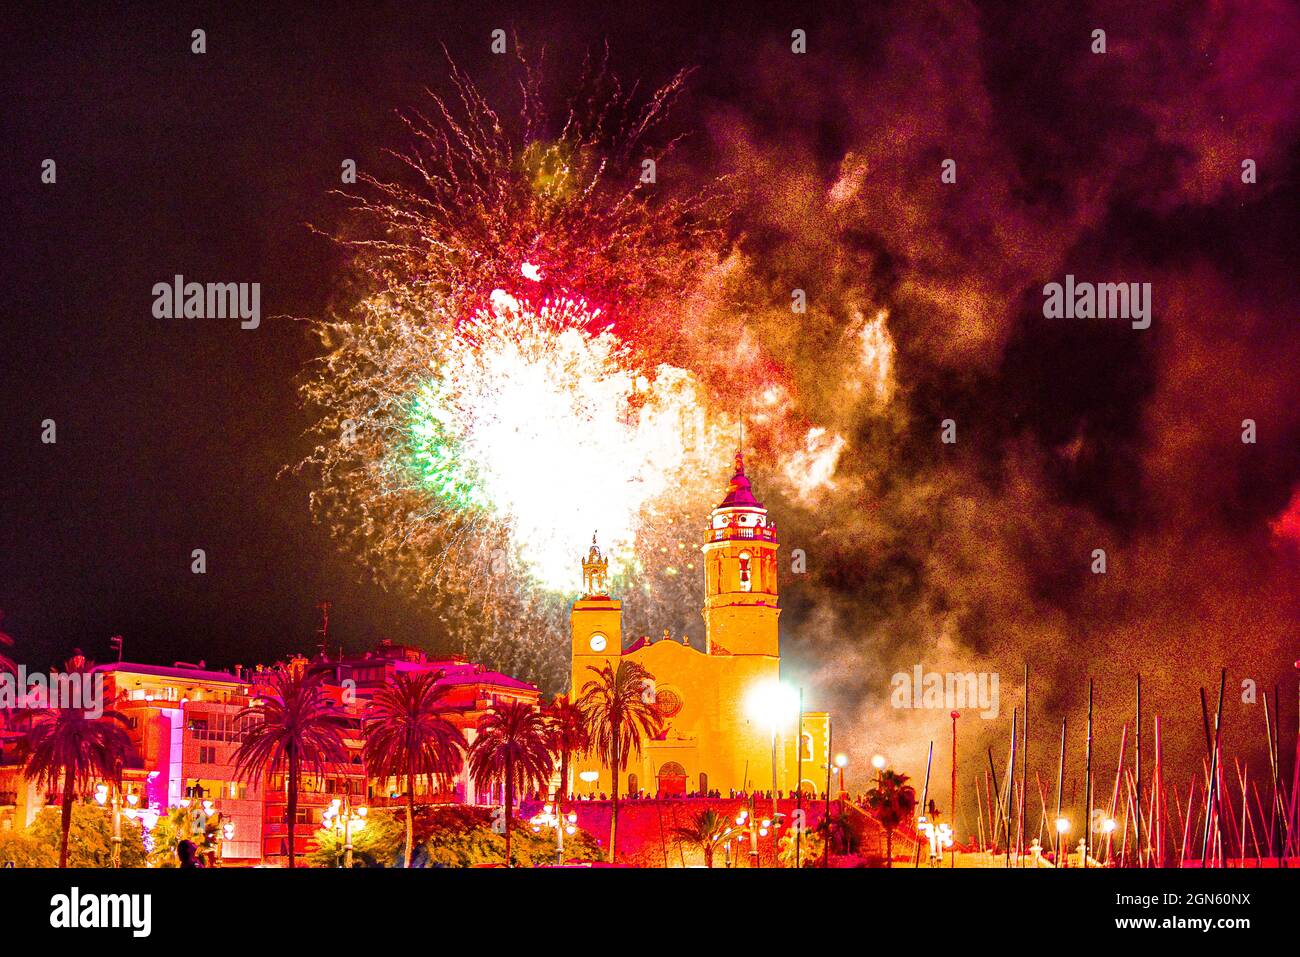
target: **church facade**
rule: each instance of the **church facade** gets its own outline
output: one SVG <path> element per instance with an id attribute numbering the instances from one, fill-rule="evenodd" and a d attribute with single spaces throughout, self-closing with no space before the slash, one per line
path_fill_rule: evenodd
<path id="1" fill-rule="evenodd" d="M 583 595 L 571 607 L 571 697 L 578 698 L 595 675 L 589 668 L 617 667 L 621 659 L 640 663 L 653 678 L 648 693 L 663 720 L 664 732 L 631 758 L 619 781 L 619 793 L 676 794 L 772 790 L 791 793 L 800 785 L 813 794 L 825 790 L 830 743 L 830 718 L 823 712 L 799 712 L 798 692 L 779 684 L 781 660 L 778 626 L 778 540 L 776 526 L 753 494 L 739 451 L 724 500 L 712 511 L 703 538 L 705 640 L 702 651 L 665 633 L 661 639 L 641 638 L 624 647 L 622 604 L 606 587 L 607 561 L 594 542 L 583 563 Z M 589 755 L 576 761 L 570 791 L 579 794 L 609 793 L 613 782 L 599 757 Z"/>

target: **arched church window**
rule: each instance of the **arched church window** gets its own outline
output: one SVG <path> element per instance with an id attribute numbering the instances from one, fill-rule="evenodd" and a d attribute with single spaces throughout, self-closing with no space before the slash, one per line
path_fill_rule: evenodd
<path id="1" fill-rule="evenodd" d="M 739 576 L 740 590 L 745 592 L 752 590 L 751 565 L 751 555 L 747 552 L 741 552 L 739 556 L 740 572 Z"/>

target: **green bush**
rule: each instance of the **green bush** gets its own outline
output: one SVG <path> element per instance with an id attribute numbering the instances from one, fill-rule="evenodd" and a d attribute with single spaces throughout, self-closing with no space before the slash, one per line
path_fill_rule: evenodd
<path id="1" fill-rule="evenodd" d="M 51 868 L 56 866 L 58 858 L 57 847 L 53 849 L 20 829 L 12 829 L 0 832 L 0 867 L 7 866 L 10 861 L 16 868 Z"/>
<path id="2" fill-rule="evenodd" d="M 457 805 L 417 808 L 415 823 L 416 852 L 413 856 L 413 867 L 467 867 L 504 864 L 505 855 L 504 835 L 493 832 L 491 812 L 487 809 Z M 405 835 L 405 817 L 402 808 L 372 809 L 363 830 L 353 835 L 353 866 L 400 866 Z M 512 854 L 516 866 L 532 866 L 554 863 L 556 853 L 554 831 L 535 833 L 526 822 L 516 822 L 512 832 Z M 317 848 L 308 855 L 308 863 L 317 867 L 340 867 L 343 855 L 343 840 L 337 832 L 321 830 L 316 833 Z M 565 837 L 565 859 L 600 860 L 601 852 L 595 841 L 583 831 Z"/>
<path id="3" fill-rule="evenodd" d="M 405 837 L 405 819 L 403 814 L 376 809 L 368 814 L 363 828 L 352 835 L 353 867 L 392 867 L 399 857 Z M 307 855 L 306 861 L 311 867 L 331 868 L 342 867 L 345 855 L 345 845 L 342 833 L 335 830 L 321 828 L 315 834 L 316 848 Z"/>
<path id="4" fill-rule="evenodd" d="M 106 868 L 111 866 L 112 848 L 112 811 L 98 804 L 78 803 L 73 805 L 69 841 L 68 866 L 84 868 Z M 55 804 L 41 809 L 26 832 L 37 842 L 53 854 L 53 863 L 57 865 L 61 836 L 61 808 Z M 121 866 L 125 868 L 140 868 L 146 865 L 146 852 L 144 842 L 144 829 L 138 821 L 133 821 L 123 815 L 121 822 Z"/>
<path id="5" fill-rule="evenodd" d="M 505 836 L 493 830 L 491 812 L 487 809 L 461 807 L 443 808 L 433 815 L 417 856 L 424 859 L 425 866 L 468 867 L 479 865 L 500 865 L 505 863 Z M 526 822 L 516 821 L 512 827 L 511 852 L 515 866 L 535 866 L 554 863 L 556 859 L 555 833 L 550 829 L 536 834 Z M 601 860 L 601 851 L 591 836 L 580 830 L 565 837 L 565 859 Z M 417 827 L 417 840 L 426 832 Z"/>

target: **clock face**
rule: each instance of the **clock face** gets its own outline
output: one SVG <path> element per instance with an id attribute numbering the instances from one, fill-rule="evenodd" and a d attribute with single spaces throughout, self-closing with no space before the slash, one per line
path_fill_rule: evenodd
<path id="1" fill-rule="evenodd" d="M 589 645 L 592 651 L 598 653 L 602 652 L 606 649 L 607 643 L 605 636 L 598 634 L 593 634 L 589 640 Z"/>

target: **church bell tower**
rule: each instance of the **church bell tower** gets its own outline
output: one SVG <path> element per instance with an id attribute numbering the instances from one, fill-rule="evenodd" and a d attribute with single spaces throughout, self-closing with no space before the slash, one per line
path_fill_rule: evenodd
<path id="1" fill-rule="evenodd" d="M 616 667 L 622 654 L 622 602 L 610 596 L 608 585 L 608 559 L 599 548 L 593 534 L 592 545 L 582 560 L 583 582 L 582 596 L 571 607 L 571 695 L 575 698 L 581 693 L 583 685 L 595 677 L 589 668 Z"/>
<path id="2" fill-rule="evenodd" d="M 712 511 L 703 546 L 706 586 L 704 614 L 707 654 L 753 655 L 779 657 L 777 562 L 778 543 L 775 524 L 769 521 L 767 511 L 754 496 L 745 472 L 742 453 L 738 450 L 735 457 L 735 469 L 724 500 Z"/>

